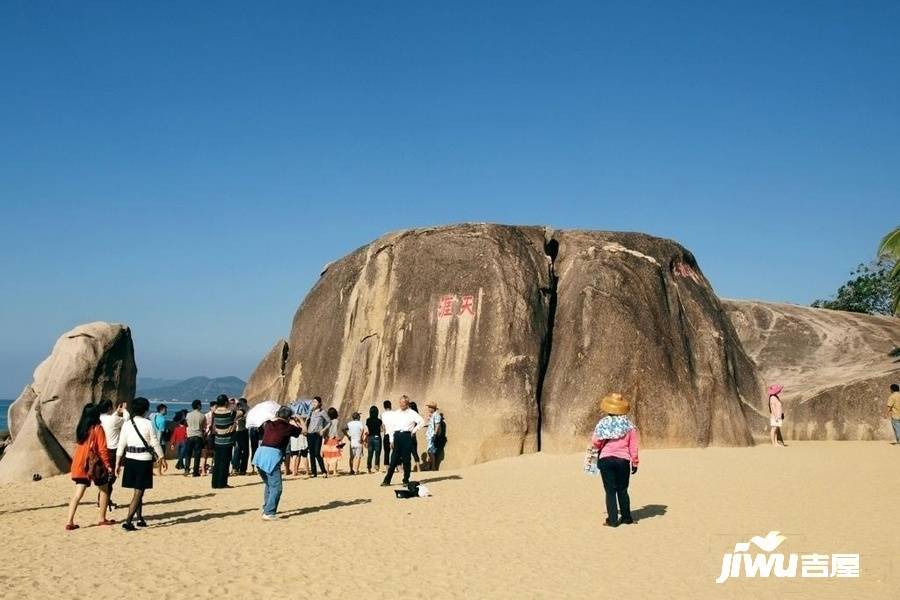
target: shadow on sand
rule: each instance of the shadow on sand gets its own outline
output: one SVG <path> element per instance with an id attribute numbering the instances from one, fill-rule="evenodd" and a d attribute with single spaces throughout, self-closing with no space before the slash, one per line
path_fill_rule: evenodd
<path id="1" fill-rule="evenodd" d="M 636 521 L 659 516 L 664 516 L 667 512 L 668 508 L 667 505 L 650 504 L 631 511 L 633 519 Z"/>
<path id="2" fill-rule="evenodd" d="M 463 480 L 462 476 L 458 475 L 449 475 L 447 476 L 443 476 L 429 477 L 418 481 L 419 484 L 434 483 L 444 481 L 459 480 Z"/>
<path id="3" fill-rule="evenodd" d="M 201 499 L 215 496 L 215 493 L 199 494 L 166 499 L 153 501 L 144 502 L 144 506 L 152 506 L 169 504 L 173 504 L 185 501 Z M 123 505 L 127 507 L 127 504 Z"/>
<path id="4" fill-rule="evenodd" d="M 373 499 L 367 498 L 358 498 L 358 499 L 347 501 L 333 501 L 323 505 L 302 508 L 280 513 L 281 518 L 288 518 L 310 514 L 326 510 L 330 510 L 338 508 L 363 504 L 371 503 Z"/>

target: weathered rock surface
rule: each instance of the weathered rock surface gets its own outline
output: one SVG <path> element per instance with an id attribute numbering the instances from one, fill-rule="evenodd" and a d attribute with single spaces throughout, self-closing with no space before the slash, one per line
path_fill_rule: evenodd
<path id="1" fill-rule="evenodd" d="M 242 394 L 252 405 L 267 399 L 283 399 L 284 373 L 288 357 L 289 349 L 286 340 L 280 339 L 268 352 L 249 378 Z"/>
<path id="2" fill-rule="evenodd" d="M 70 456 L 75 444 L 75 430 L 84 404 L 109 399 L 113 401 L 133 399 L 137 372 L 130 330 L 124 325 L 95 322 L 76 327 L 59 338 L 50 356 L 35 369 L 33 381 L 10 407 L 9 420 L 12 443 L 6 450 L 0 463 L 0 483 L 29 479 L 34 472 L 46 477 L 66 472 L 70 464 Z"/>
<path id="3" fill-rule="evenodd" d="M 743 413 L 742 398 L 753 398 L 761 392 L 753 368 L 719 302 L 690 252 L 672 241 L 635 233 L 560 231 L 553 234 L 560 247 L 554 267 L 559 280 L 550 359 L 542 392 L 543 449 L 564 451 L 583 448 L 599 416 L 598 397 L 616 390 L 632 400 L 633 412 L 645 443 L 670 446 L 745 445 L 753 443 Z"/>
<path id="4" fill-rule="evenodd" d="M 728 300 L 723 302 L 747 352 L 756 364 L 765 383 L 782 383 L 786 388 L 782 395 L 786 418 L 783 431 L 786 438 L 805 440 L 854 440 L 893 439 L 890 426 L 883 414 L 890 383 L 900 383 L 900 360 L 889 355 L 900 343 L 900 319 L 784 304 Z M 754 403 L 761 416 L 754 422 L 754 434 L 764 428 L 769 419 L 765 396 L 759 396 Z"/>
<path id="5" fill-rule="evenodd" d="M 406 393 L 424 409 L 424 400 L 437 400 L 448 420 L 451 440 L 446 457 L 451 464 L 464 464 L 533 451 L 542 443 L 550 450 L 583 449 L 598 415 L 597 399 L 609 390 L 631 394 L 646 442 L 690 445 L 751 443 L 740 398 L 761 394 L 750 363 L 739 346 L 730 323 L 691 255 L 677 244 L 643 235 L 590 232 L 556 232 L 544 228 L 468 224 L 407 231 L 387 235 L 328 266 L 297 312 L 287 344 L 275 344 L 251 378 L 244 395 L 253 402 L 268 399 L 286 401 L 319 395 L 345 415 Z"/>

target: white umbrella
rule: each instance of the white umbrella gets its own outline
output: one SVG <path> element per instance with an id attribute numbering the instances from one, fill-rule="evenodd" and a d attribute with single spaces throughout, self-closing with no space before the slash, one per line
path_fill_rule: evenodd
<path id="1" fill-rule="evenodd" d="M 246 423 L 247 427 L 259 427 L 264 423 L 274 418 L 281 405 L 277 402 L 270 400 L 266 400 L 252 407 L 248 412 L 246 418 Z"/>

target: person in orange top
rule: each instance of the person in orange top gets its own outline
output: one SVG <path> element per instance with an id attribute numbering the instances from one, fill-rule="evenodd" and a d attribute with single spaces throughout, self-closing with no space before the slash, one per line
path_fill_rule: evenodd
<path id="1" fill-rule="evenodd" d="M 86 491 L 92 482 L 90 470 L 90 459 L 92 455 L 98 456 L 106 470 L 105 476 L 93 481 L 100 491 L 100 520 L 98 525 L 113 525 L 116 521 L 107 519 L 109 481 L 114 475 L 107 448 L 106 437 L 100 421 L 100 410 L 95 404 L 87 404 L 83 409 L 82 414 L 76 429 L 76 439 L 77 443 L 73 457 L 70 475 L 76 486 L 75 491 L 69 505 L 68 520 L 65 528 L 68 532 L 80 527 L 73 522 L 78 505 Z"/>

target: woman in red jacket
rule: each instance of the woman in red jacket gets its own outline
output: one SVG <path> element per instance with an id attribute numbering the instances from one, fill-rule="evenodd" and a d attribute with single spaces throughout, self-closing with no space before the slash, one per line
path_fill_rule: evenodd
<path id="1" fill-rule="evenodd" d="M 99 525 L 113 525 L 116 521 L 107 519 L 109 481 L 114 475 L 107 449 L 106 437 L 100 422 L 100 413 L 98 407 L 93 404 L 86 404 L 76 429 L 76 439 L 77 443 L 73 457 L 70 475 L 76 485 L 75 491 L 69 506 L 68 521 L 65 528 L 69 531 L 79 528 L 74 522 L 76 510 L 85 492 L 92 482 L 100 489 L 100 518 Z M 102 462 L 102 469 L 95 470 L 93 482 L 90 466 L 93 458 Z"/>

